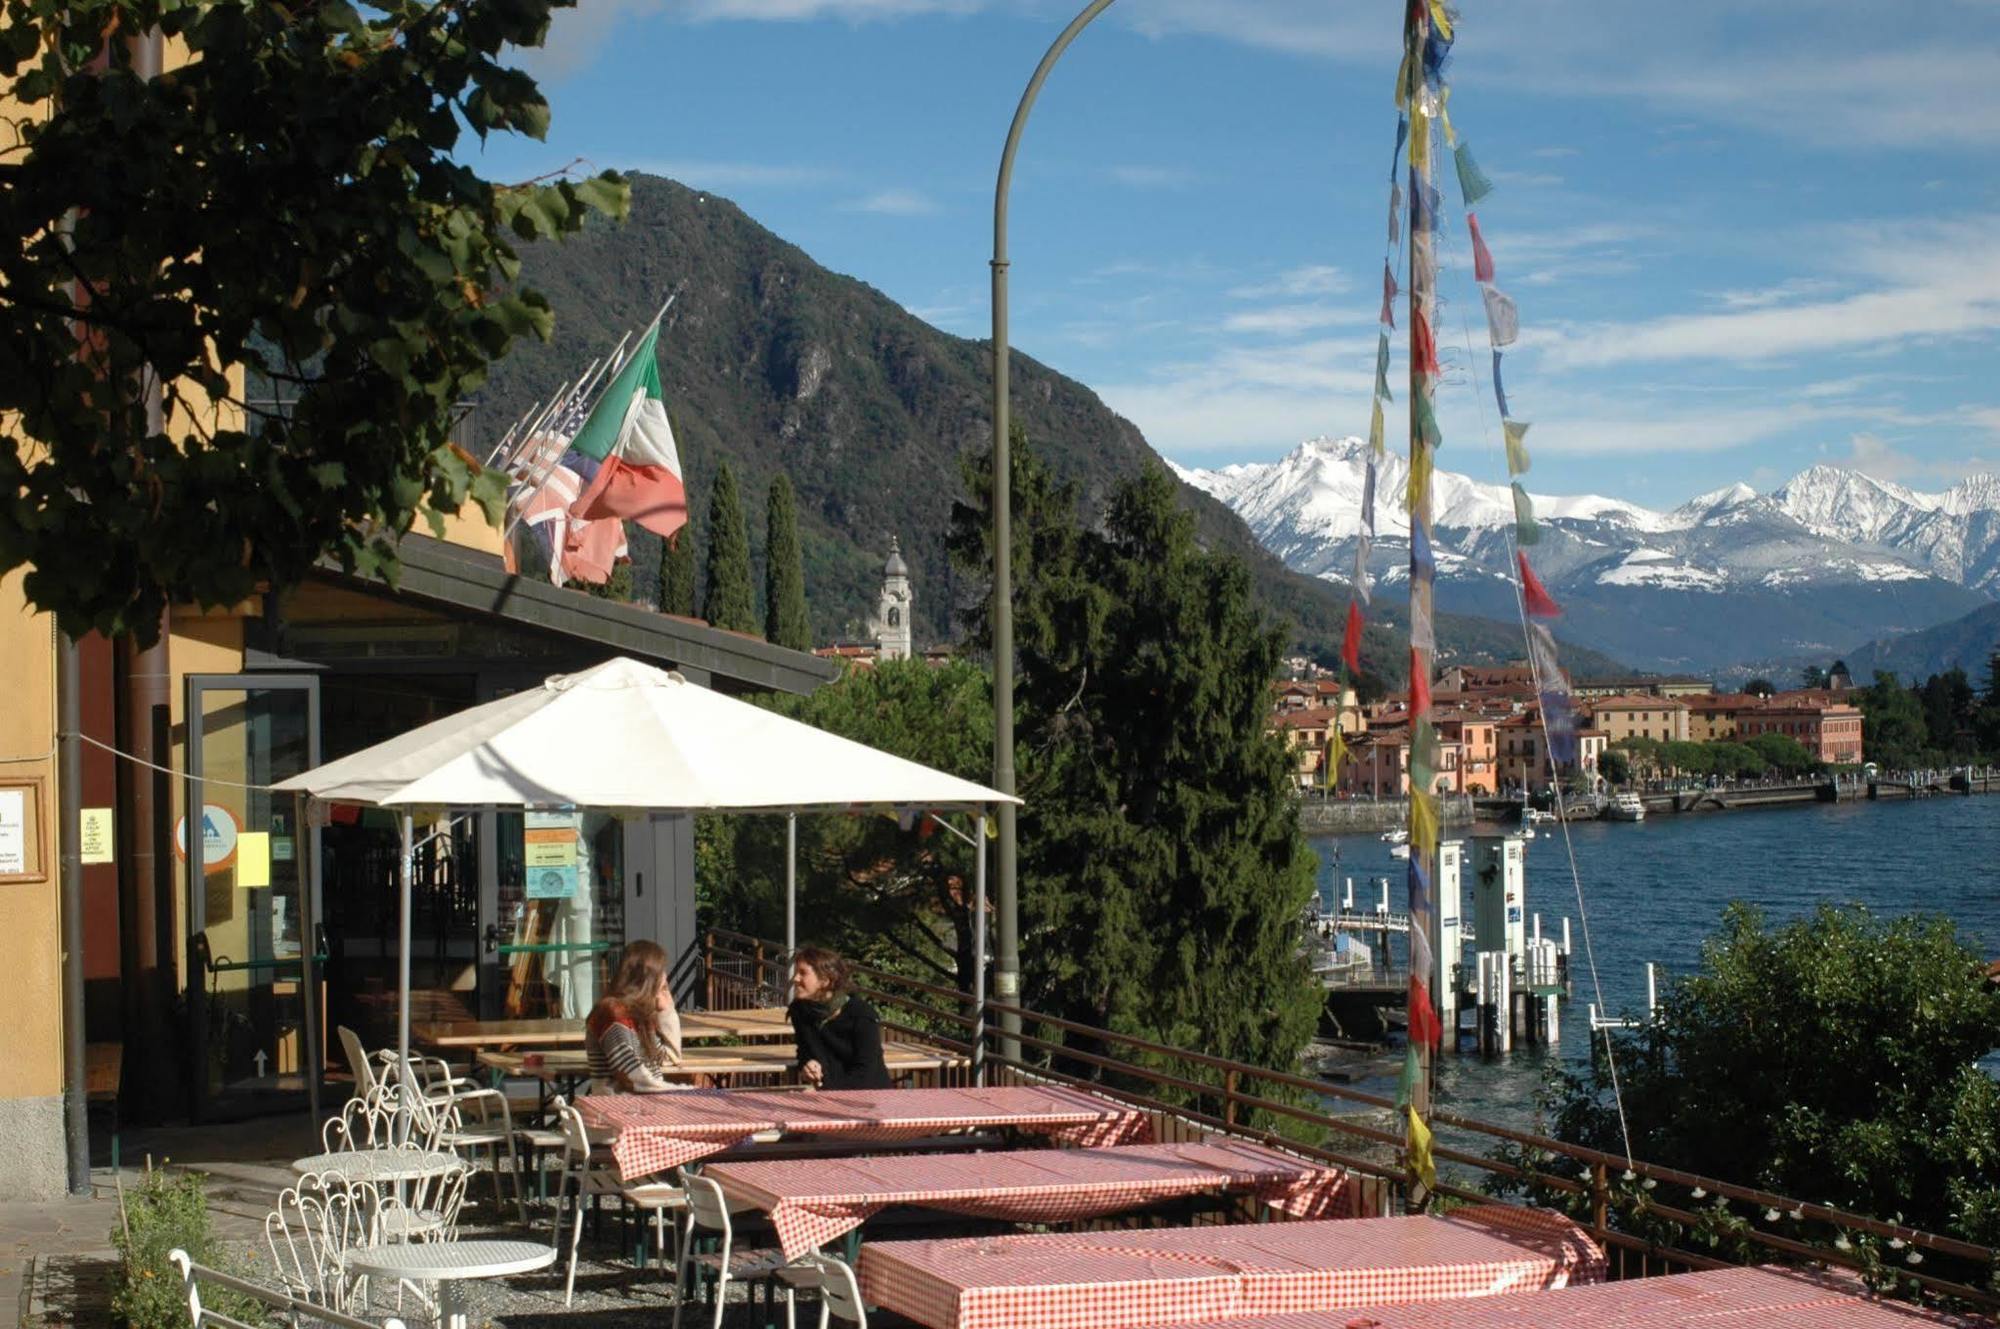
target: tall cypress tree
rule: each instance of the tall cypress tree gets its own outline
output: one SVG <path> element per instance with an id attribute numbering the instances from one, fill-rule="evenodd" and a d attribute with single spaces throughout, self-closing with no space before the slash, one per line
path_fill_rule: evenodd
<path id="1" fill-rule="evenodd" d="M 769 491 L 767 506 L 766 639 L 775 644 L 799 651 L 811 649 L 811 631 L 805 597 L 802 551 L 797 528 L 795 493 L 788 477 L 781 472 L 774 480 Z"/>
<path id="2" fill-rule="evenodd" d="M 707 575 L 703 597 L 703 613 L 713 627 L 753 634 L 757 629 L 753 576 L 746 523 L 733 471 L 725 461 L 719 468 L 709 510 Z"/>

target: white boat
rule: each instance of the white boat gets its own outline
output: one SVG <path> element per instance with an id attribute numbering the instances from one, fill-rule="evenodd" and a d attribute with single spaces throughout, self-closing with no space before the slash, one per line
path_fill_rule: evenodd
<path id="1" fill-rule="evenodd" d="M 1522 818 L 1523 824 L 1531 824 L 1543 822 L 1553 822 L 1556 818 L 1554 812 L 1528 807 L 1523 809 Z"/>
<path id="2" fill-rule="evenodd" d="M 1405 841 L 1390 844 L 1390 853 L 1392 859 L 1408 859 L 1410 855 L 1410 845 Z"/>
<path id="3" fill-rule="evenodd" d="M 1615 795 L 1606 810 L 1605 816 L 1610 819 L 1635 822 L 1641 821 L 1645 818 L 1646 810 L 1642 801 L 1636 793 L 1624 792 Z"/>
<path id="4" fill-rule="evenodd" d="M 1384 832 L 1379 837 L 1382 842 L 1393 845 L 1406 845 L 1410 834 L 1407 829 L 1399 827 Z"/>

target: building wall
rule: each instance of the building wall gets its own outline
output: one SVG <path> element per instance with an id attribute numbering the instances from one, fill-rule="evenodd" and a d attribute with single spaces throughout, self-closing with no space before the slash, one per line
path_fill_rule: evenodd
<path id="1" fill-rule="evenodd" d="M 0 883 L 0 971 L 8 977 L 7 1019 L 0 1035 L 0 1200 L 54 1198 L 67 1188 L 62 1095 L 61 921 L 55 815 L 55 656 L 52 618 L 27 609 L 22 570 L 0 578 L 0 657 L 8 683 L 8 704 L 0 709 L 0 779 L 40 781 L 37 831 L 41 847 L 38 880 Z"/>

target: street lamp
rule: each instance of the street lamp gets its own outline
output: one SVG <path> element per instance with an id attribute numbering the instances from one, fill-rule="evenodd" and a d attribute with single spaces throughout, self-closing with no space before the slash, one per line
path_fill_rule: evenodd
<path id="1" fill-rule="evenodd" d="M 996 182 L 992 271 L 993 435 L 991 496 L 993 531 L 993 634 L 995 730 L 994 785 L 1002 794 L 1015 794 L 1013 699 L 1013 621 L 1011 595 L 1011 478 L 1009 392 L 1007 215 L 1014 158 L 1035 99 L 1052 68 L 1079 32 L 1107 8 L 1114 0 L 1091 0 L 1050 46 L 1025 88 L 1007 134 Z M 999 1002 L 1010 1009 L 1000 1012 L 1003 1058 L 1018 1058 L 1020 975 L 1017 876 L 1017 805 L 1010 801 L 999 805 L 996 898 L 998 939 L 993 990 Z"/>

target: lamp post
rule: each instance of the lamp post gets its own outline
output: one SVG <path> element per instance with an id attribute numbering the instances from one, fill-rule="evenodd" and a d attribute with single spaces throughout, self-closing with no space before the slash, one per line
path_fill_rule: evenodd
<path id="1" fill-rule="evenodd" d="M 1006 243 L 1009 193 L 1015 155 L 1035 100 L 1051 69 L 1080 31 L 1108 7 L 1114 0 L 1091 0 L 1052 43 L 1028 82 L 1011 123 L 1002 154 L 996 183 L 992 269 L 993 438 L 991 491 L 993 558 L 992 613 L 995 723 L 994 788 L 1007 795 L 1015 794 L 1013 699 L 1013 630 L 1011 572 L 1011 453 L 1009 431 L 1008 260 Z M 1020 967 L 1017 882 L 1016 803 L 999 805 L 996 863 L 997 949 L 993 991 L 1001 1004 L 1013 1009 L 1018 1004 Z M 1011 1009 L 1000 1012 L 1003 1058 L 1018 1058 L 1020 1017 Z"/>

